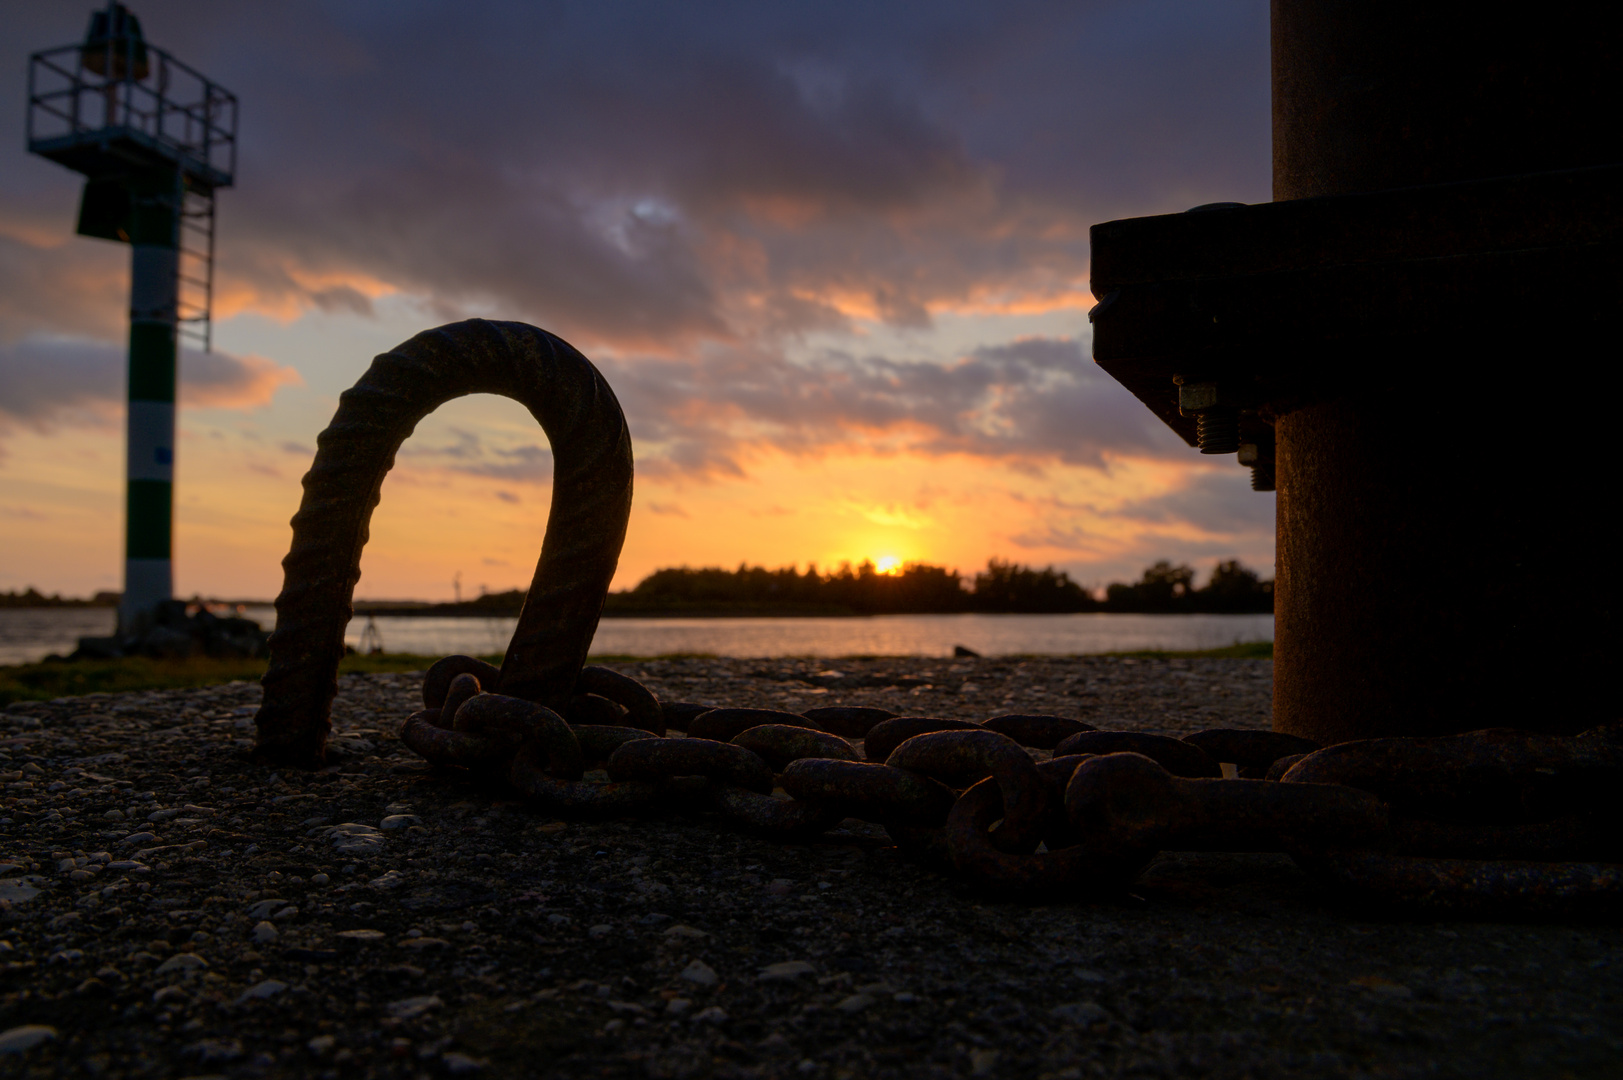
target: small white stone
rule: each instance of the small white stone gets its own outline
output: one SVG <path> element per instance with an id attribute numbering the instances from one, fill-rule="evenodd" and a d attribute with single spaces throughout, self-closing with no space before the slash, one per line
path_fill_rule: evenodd
<path id="1" fill-rule="evenodd" d="M 55 1039 L 59 1036 L 56 1028 L 46 1025 L 24 1025 L 9 1029 L 0 1034 L 0 1053 L 22 1053 L 46 1041 Z"/>
<path id="2" fill-rule="evenodd" d="M 338 932 L 335 937 L 348 940 L 362 942 L 371 942 L 380 940 L 386 937 L 384 932 L 374 929 L 355 929 Z"/>
<path id="3" fill-rule="evenodd" d="M 1074 1002 L 1055 1006 L 1049 1010 L 1049 1015 L 1055 1019 L 1081 1025 L 1089 1025 L 1110 1020 L 1110 1014 L 1102 1007 L 1094 1002 Z"/>
<path id="4" fill-rule="evenodd" d="M 279 932 L 271 922 L 262 920 L 255 925 L 251 933 L 252 939 L 258 944 L 266 944 L 276 940 L 279 936 Z"/>
<path id="5" fill-rule="evenodd" d="M 666 929 L 663 933 L 666 939 L 700 940 L 711 936 L 706 932 L 684 924 L 676 924 Z"/>
<path id="6" fill-rule="evenodd" d="M 443 1001 L 436 995 L 423 995 L 404 999 L 389 1003 L 385 1007 L 385 1011 L 392 1017 L 403 1020 L 414 1019 L 429 1011 L 443 1006 Z"/>
<path id="7" fill-rule="evenodd" d="M 333 1051 L 337 1041 L 333 1035 L 322 1035 L 311 1038 L 307 1043 L 307 1049 L 313 1054 L 319 1056 L 325 1056 Z"/>
<path id="8" fill-rule="evenodd" d="M 875 999 L 871 995 L 858 993 L 850 995 L 838 1002 L 834 1007 L 842 1012 L 851 1013 L 863 1011 L 874 1003 Z"/>
<path id="9" fill-rule="evenodd" d="M 390 831 L 407 828 L 413 825 L 420 824 L 420 820 L 416 815 L 408 814 L 393 814 L 382 819 L 379 828 L 384 831 Z"/>
<path id="10" fill-rule="evenodd" d="M 486 1059 L 475 1058 L 459 1052 L 448 1052 L 441 1055 L 441 1060 L 448 1072 L 454 1075 L 464 1075 L 476 1072 L 485 1068 L 488 1063 Z"/>
<path id="11" fill-rule="evenodd" d="M 266 999 L 276 996 L 287 989 L 287 983 L 272 979 L 267 979 L 245 990 L 237 999 L 237 1004 L 242 1004 L 247 1001 L 257 999 Z"/>
<path id="12" fill-rule="evenodd" d="M 716 985 L 719 981 L 717 973 L 708 965 L 701 960 L 695 959 L 686 966 L 680 974 L 680 978 L 698 985 L 708 987 Z"/>
<path id="13" fill-rule="evenodd" d="M 814 973 L 816 969 L 811 963 L 801 960 L 794 960 L 775 963 L 762 968 L 758 971 L 758 978 L 763 981 L 788 980 L 801 976 Z"/>
<path id="14" fill-rule="evenodd" d="M 718 1006 L 711 1006 L 695 1014 L 692 1022 L 699 1023 L 722 1023 L 728 1021 L 729 1017 L 725 1010 Z"/>
<path id="15" fill-rule="evenodd" d="M 667 1001 L 665 1008 L 666 1013 L 675 1016 L 680 1015 L 688 1010 L 692 1006 L 693 1002 L 689 999 L 677 997 Z"/>
<path id="16" fill-rule="evenodd" d="M 613 928 L 610 924 L 598 924 L 591 927 L 587 931 L 589 938 L 598 939 L 605 937 L 612 932 Z"/>
<path id="17" fill-rule="evenodd" d="M 154 973 L 161 975 L 176 971 L 188 972 L 209 967 L 207 961 L 194 953 L 183 952 L 176 954 L 158 966 Z"/>

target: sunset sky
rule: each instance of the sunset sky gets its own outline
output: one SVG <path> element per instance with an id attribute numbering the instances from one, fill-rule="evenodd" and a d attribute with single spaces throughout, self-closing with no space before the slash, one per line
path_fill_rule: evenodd
<path id="1" fill-rule="evenodd" d="M 1230 556 L 1271 574 L 1274 504 L 1230 458 L 1201 458 L 1091 362 L 1088 225 L 1105 220 L 1269 197 L 1268 4 L 1264 1 L 679 3 L 131 2 L 148 39 L 227 86 L 242 100 L 237 187 L 221 192 L 215 353 L 183 355 L 175 555 L 177 591 L 238 598 L 274 596 L 315 438 L 373 356 L 427 327 L 473 315 L 533 322 L 565 337 L 602 368 L 626 410 L 636 446 L 636 498 L 617 588 L 662 567 L 919 559 L 972 573 L 991 556 L 1062 568 L 1087 585 L 1132 578 L 1157 557 L 1210 566 Z M 27 53 L 81 39 L 93 3 L 0 3 L 0 588 L 81 594 L 122 585 L 124 380 L 129 247 L 73 235 L 81 177 L 23 148 Z M 451 403 L 421 424 L 385 485 L 357 597 L 447 599 L 459 572 L 464 596 L 527 585 L 546 520 L 552 462 L 540 429 L 516 403 L 481 395 Z"/>

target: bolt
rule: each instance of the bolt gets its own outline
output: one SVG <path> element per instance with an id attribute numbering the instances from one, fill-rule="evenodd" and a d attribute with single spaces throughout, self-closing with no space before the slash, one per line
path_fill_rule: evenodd
<path id="1" fill-rule="evenodd" d="M 1234 453 L 1239 450 L 1239 411 L 1231 406 L 1213 406 L 1197 412 L 1197 426 L 1198 446 L 1201 453 L 1211 455 Z"/>
<path id="2" fill-rule="evenodd" d="M 1251 466 L 1251 486 L 1253 491 L 1262 492 L 1269 492 L 1276 490 L 1276 480 L 1274 464 L 1259 462 Z"/>
<path id="3" fill-rule="evenodd" d="M 1178 400 L 1180 412 L 1184 415 L 1194 415 L 1197 419 L 1198 445 L 1203 454 L 1223 454 L 1236 452 L 1239 447 L 1239 421 L 1238 402 L 1215 382 L 1185 382 L 1178 384 Z"/>

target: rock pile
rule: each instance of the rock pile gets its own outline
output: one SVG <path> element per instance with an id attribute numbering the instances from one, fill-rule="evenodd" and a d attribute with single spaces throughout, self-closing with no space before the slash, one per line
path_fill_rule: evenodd
<path id="1" fill-rule="evenodd" d="M 255 621 L 237 616 L 218 616 L 199 604 L 194 613 L 186 601 L 170 600 L 159 605 L 153 612 L 134 621 L 134 625 L 107 637 L 81 637 L 76 650 L 67 659 L 109 659 L 127 656 L 145 656 L 157 658 L 180 658 L 202 655 L 217 658 L 253 658 L 266 655 L 269 634 Z"/>

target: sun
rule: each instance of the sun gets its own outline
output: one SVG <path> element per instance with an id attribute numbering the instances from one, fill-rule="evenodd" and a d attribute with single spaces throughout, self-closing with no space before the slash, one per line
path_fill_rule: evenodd
<path id="1" fill-rule="evenodd" d="M 876 572 L 882 575 L 899 575 L 903 568 L 902 560 L 898 557 L 893 555 L 879 556 L 875 562 Z"/>

